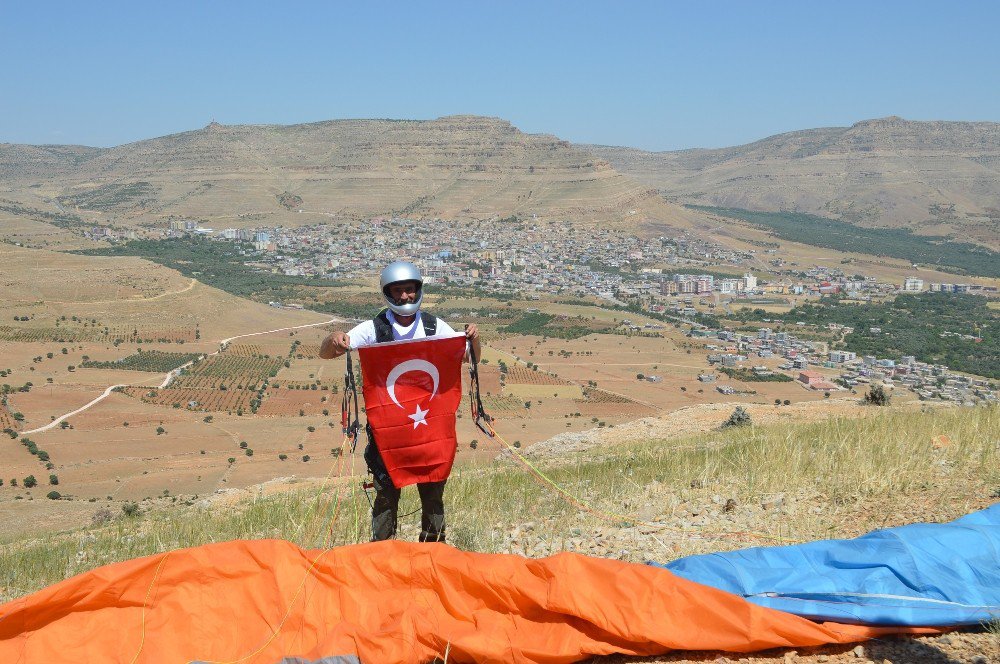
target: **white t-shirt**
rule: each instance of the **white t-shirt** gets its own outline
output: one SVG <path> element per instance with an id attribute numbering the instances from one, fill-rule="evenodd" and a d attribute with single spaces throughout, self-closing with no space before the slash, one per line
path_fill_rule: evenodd
<path id="1" fill-rule="evenodd" d="M 418 311 L 412 324 L 408 326 L 404 326 L 398 323 L 393 312 L 389 309 L 386 316 L 391 324 L 394 340 L 404 340 L 417 339 L 426 337 L 422 321 L 422 313 Z M 351 349 L 372 345 L 376 343 L 376 332 L 373 320 L 368 320 L 359 324 L 348 332 Z M 448 335 L 453 337 L 456 333 L 448 324 L 439 318 L 434 336 Z"/>

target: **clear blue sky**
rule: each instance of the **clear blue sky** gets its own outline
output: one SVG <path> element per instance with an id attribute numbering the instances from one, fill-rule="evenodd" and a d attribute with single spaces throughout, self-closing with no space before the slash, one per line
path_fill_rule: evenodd
<path id="1" fill-rule="evenodd" d="M 0 1 L 0 142 L 114 145 L 202 127 L 213 119 L 226 124 L 288 124 L 342 118 L 429 118 L 466 113 L 503 117 L 529 133 L 552 133 L 570 141 L 625 145 L 655 150 L 734 145 L 794 129 L 848 125 L 863 119 L 896 114 L 914 120 L 1000 120 L 1000 2 L 767 1 L 553 2 L 466 1 L 462 2 L 181 2 L 29 2 Z"/>

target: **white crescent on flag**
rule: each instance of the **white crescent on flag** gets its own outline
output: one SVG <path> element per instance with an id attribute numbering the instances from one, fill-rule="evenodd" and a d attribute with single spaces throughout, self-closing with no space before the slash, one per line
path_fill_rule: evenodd
<path id="1" fill-rule="evenodd" d="M 395 385 L 398 379 L 404 374 L 411 371 L 422 371 L 428 374 L 431 378 L 433 382 L 433 390 L 430 399 L 433 399 L 437 393 L 439 384 L 439 371 L 433 364 L 425 360 L 419 359 L 410 359 L 395 366 L 388 375 L 386 381 L 386 388 L 389 395 L 392 400 L 398 407 L 402 408 L 395 394 Z"/>

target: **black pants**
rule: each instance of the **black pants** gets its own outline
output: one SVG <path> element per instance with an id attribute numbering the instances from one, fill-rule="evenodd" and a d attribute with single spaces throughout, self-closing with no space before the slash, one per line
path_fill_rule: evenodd
<path id="1" fill-rule="evenodd" d="M 376 473 L 373 478 L 376 494 L 372 512 L 372 541 L 392 539 L 396 536 L 398 509 L 400 491 L 390 481 L 386 481 Z M 446 480 L 438 482 L 417 483 L 422 509 L 420 542 L 445 542 L 445 522 L 443 496 Z"/>

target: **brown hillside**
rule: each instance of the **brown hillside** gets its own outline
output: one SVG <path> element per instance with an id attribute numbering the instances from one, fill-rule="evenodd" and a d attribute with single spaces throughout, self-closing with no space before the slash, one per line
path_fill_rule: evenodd
<path id="1" fill-rule="evenodd" d="M 850 127 L 814 129 L 777 135 L 746 145 L 721 149 L 651 152 L 608 146 L 580 146 L 608 161 L 621 172 L 687 202 L 764 210 L 794 210 L 838 218 L 864 225 L 906 227 L 925 234 L 968 235 L 988 244 L 997 245 L 1000 191 L 1000 122 L 917 122 L 891 117 L 860 122 Z"/>
<path id="2" fill-rule="evenodd" d="M 0 189 L 51 193 L 66 207 L 100 212 L 117 221 L 147 221 L 173 215 L 201 218 L 215 227 L 270 223 L 300 224 L 317 222 L 317 217 L 398 214 L 457 218 L 518 215 L 544 218 L 605 218 L 666 223 L 692 216 L 661 201 L 654 190 L 620 174 L 608 164 L 550 135 L 524 134 L 505 120 L 472 116 L 452 116 L 429 121 L 341 120 L 289 126 L 225 126 L 213 123 L 202 129 L 101 150 L 73 148 L 87 158 L 61 159 L 36 146 L 6 146 L 2 163 L 11 165 L 0 173 Z M 34 167 L 20 169 L 18 158 Z M 290 209 L 287 201 L 302 202 Z"/>

